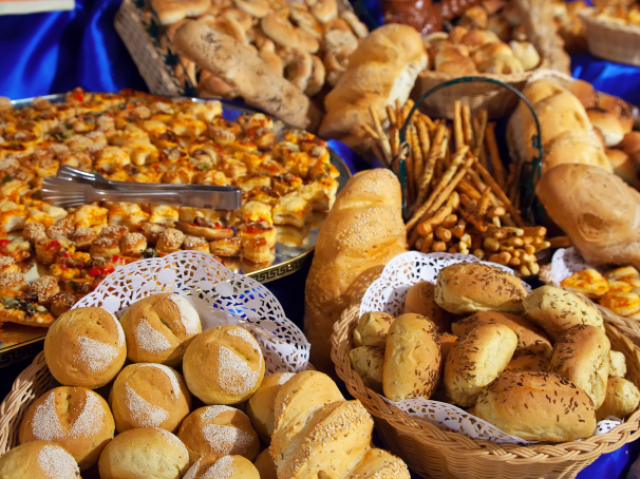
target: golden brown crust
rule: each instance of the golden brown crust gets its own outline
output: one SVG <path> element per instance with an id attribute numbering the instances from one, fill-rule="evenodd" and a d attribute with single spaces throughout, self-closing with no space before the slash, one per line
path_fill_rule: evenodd
<path id="1" fill-rule="evenodd" d="M 391 326 L 395 319 L 393 316 L 383 312 L 374 311 L 363 314 L 360 318 L 356 327 L 353 331 L 353 339 L 355 347 L 362 346 L 374 346 L 384 349 L 386 342 L 388 333 Z"/>
<path id="2" fill-rule="evenodd" d="M 451 323 L 451 319 L 450 314 L 435 303 L 435 284 L 426 281 L 422 281 L 410 287 L 405 298 L 404 313 L 416 313 L 425 316 L 434 322 L 439 332 L 443 333 L 449 331 Z"/>
<path id="3" fill-rule="evenodd" d="M 186 479 L 205 479 L 213 477 L 223 477 L 226 479 L 263 479 L 255 466 L 248 460 L 242 456 L 234 455 L 221 456 L 216 454 L 210 454 L 196 461 L 183 477 Z"/>
<path id="4" fill-rule="evenodd" d="M 384 349 L 379 347 L 371 346 L 362 346 L 352 349 L 349 353 L 349 357 L 351 362 L 351 366 L 362 379 L 364 384 L 375 392 L 382 393 L 383 372 L 384 358 Z"/>
<path id="5" fill-rule="evenodd" d="M 72 455 L 67 452 L 64 448 L 51 441 L 33 441 L 16 447 L 4 454 L 0 459 L 0 475 L 4 477 L 13 477 L 17 478 L 28 477 L 32 479 L 50 479 L 58 470 L 59 477 L 65 479 L 80 479 L 80 471 Z"/>
<path id="6" fill-rule="evenodd" d="M 621 419 L 625 419 L 629 415 L 638 409 L 640 402 L 640 392 L 636 386 L 631 382 L 623 378 L 617 377 L 609 379 L 607 383 L 606 395 L 602 405 L 596 410 L 596 416 L 598 421 L 604 420 L 611 416 Z"/>
<path id="7" fill-rule="evenodd" d="M 275 398 L 282 385 L 295 375 L 292 373 L 276 373 L 265 376 L 259 387 L 251 398 L 246 402 L 245 410 L 250 419 L 253 426 L 260 437 L 265 443 L 269 443 L 275 427 Z"/>

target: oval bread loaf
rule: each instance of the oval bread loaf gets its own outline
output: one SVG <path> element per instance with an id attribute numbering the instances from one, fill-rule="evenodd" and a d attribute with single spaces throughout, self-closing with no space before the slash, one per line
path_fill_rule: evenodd
<path id="1" fill-rule="evenodd" d="M 382 393 L 382 377 L 384 358 L 384 350 L 380 348 L 371 346 L 362 346 L 352 349 L 349 353 L 350 360 L 353 368 L 362 379 L 365 386 L 379 393 Z"/>
<path id="2" fill-rule="evenodd" d="M 373 346 L 383 348 L 385 347 L 388 332 L 395 318 L 387 313 L 375 311 L 363 314 L 353 332 L 354 345 L 358 347 L 361 346 Z"/>
<path id="3" fill-rule="evenodd" d="M 606 395 L 602 405 L 596 410 L 596 416 L 598 421 L 604 420 L 611 416 L 621 419 L 624 419 L 633 412 L 638 409 L 640 402 L 640 392 L 636 386 L 631 382 L 623 378 L 615 377 L 608 379 Z"/>

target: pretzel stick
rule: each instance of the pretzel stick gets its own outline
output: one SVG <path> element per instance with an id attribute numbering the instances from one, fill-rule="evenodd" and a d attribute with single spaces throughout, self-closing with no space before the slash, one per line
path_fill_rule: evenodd
<path id="1" fill-rule="evenodd" d="M 431 140 L 429 134 L 428 128 L 426 124 L 421 117 L 417 123 L 418 136 L 423 154 L 423 158 L 424 157 L 428 156 L 431 146 Z"/>
<path id="2" fill-rule="evenodd" d="M 461 111 L 462 123 L 464 139 L 465 144 L 469 146 L 473 151 L 475 147 L 473 131 L 471 123 L 471 115 L 470 108 L 468 104 L 464 104 Z"/>
<path id="3" fill-rule="evenodd" d="M 497 183 L 502 189 L 507 189 L 507 184 L 505 181 L 505 174 L 503 165 L 500 156 L 495 135 L 495 123 L 488 123 L 486 130 L 486 142 L 489 153 L 490 156 L 494 174 Z"/>
<path id="4" fill-rule="evenodd" d="M 388 105 L 387 104 L 386 109 L 387 115 L 391 126 L 397 127 L 397 118 L 392 106 Z"/>
<path id="5" fill-rule="evenodd" d="M 374 139 L 379 141 L 382 139 L 381 138 L 378 133 L 372 127 L 365 123 L 362 126 L 366 133 Z"/>
<path id="6" fill-rule="evenodd" d="M 415 153 L 412 147 L 412 133 L 411 128 L 408 127 L 405 131 L 405 140 L 409 147 L 409 153 L 405 160 L 407 177 L 408 195 L 408 204 L 412 204 L 416 196 L 414 165 Z"/>
<path id="7" fill-rule="evenodd" d="M 401 107 L 399 99 L 396 99 L 395 103 L 396 111 L 396 115 L 398 123 L 397 125 L 399 129 L 403 126 L 405 121 L 404 118 L 402 107 Z"/>
<path id="8" fill-rule="evenodd" d="M 380 144 L 386 160 L 387 164 L 390 164 L 391 160 L 391 149 L 389 139 L 385 134 L 380 121 L 379 117 L 376 111 L 373 107 L 370 107 L 370 113 L 374 123 L 374 125 L 380 139 Z"/>
<path id="9" fill-rule="evenodd" d="M 488 120 L 488 114 L 486 110 L 480 110 L 477 117 L 473 119 L 478 123 L 477 129 L 474 124 L 475 148 L 474 153 L 477 157 L 481 149 L 484 144 L 486 135 L 487 124 Z"/>
<path id="10" fill-rule="evenodd" d="M 416 202 L 417 206 L 423 204 L 427 196 L 431 182 L 432 182 L 436 162 L 442 150 L 442 144 L 445 140 L 445 136 L 447 132 L 447 128 L 443 125 L 439 125 L 435 136 L 434 141 L 428 154 L 423 173 L 418 190 L 418 196 Z"/>
<path id="11" fill-rule="evenodd" d="M 469 149 L 467 146 L 463 146 L 463 148 L 457 152 L 451 162 L 451 164 L 447 170 L 443 174 L 438 183 L 434 189 L 430 197 L 425 203 L 428 204 L 435 199 L 438 194 L 444 189 L 451 180 L 455 173 L 458 168 L 462 163 L 466 154 L 467 154 Z"/>
<path id="12" fill-rule="evenodd" d="M 458 189 L 462 192 L 466 194 L 471 198 L 475 200 L 479 200 L 481 197 L 481 195 L 476 188 L 465 180 L 462 180 L 458 186 Z"/>
<path id="13" fill-rule="evenodd" d="M 489 206 L 490 206 L 490 197 L 491 189 L 492 188 L 488 187 L 483 191 L 482 196 L 478 202 L 478 209 L 477 213 L 479 218 L 483 218 L 486 214 Z"/>
<path id="14" fill-rule="evenodd" d="M 553 248 L 566 248 L 572 246 L 572 243 L 570 239 L 566 236 L 556 236 L 558 237 L 551 238 L 547 241 L 550 243 L 550 247 Z"/>
<path id="15" fill-rule="evenodd" d="M 420 118 L 426 125 L 429 131 L 434 130 L 437 126 L 431 119 L 428 115 L 421 113 L 420 114 Z"/>
<path id="16" fill-rule="evenodd" d="M 488 186 L 490 186 L 495 194 L 502 202 L 516 224 L 521 227 L 525 225 L 518 211 L 513 206 L 510 200 L 486 169 L 478 163 L 476 163 L 476 167 L 480 174 L 486 182 Z"/>
<path id="17" fill-rule="evenodd" d="M 455 144 L 456 149 L 460 149 L 464 143 L 464 138 L 462 126 L 461 111 L 461 103 L 458 99 L 454 103 L 453 128 L 454 132 Z"/>
<path id="18" fill-rule="evenodd" d="M 410 126 L 411 132 L 411 146 L 414 157 L 414 174 L 415 194 L 414 199 L 417 195 L 419 186 L 421 178 L 423 173 L 424 167 L 424 159 L 422 150 L 420 147 L 419 136 L 418 131 L 414 123 Z"/>
<path id="19" fill-rule="evenodd" d="M 434 231 L 434 227 L 439 226 L 445 219 L 448 216 L 452 213 L 453 209 L 453 204 L 450 200 L 454 197 L 452 194 L 446 204 L 442 207 L 430 218 L 419 224 L 416 229 L 420 235 L 424 236 L 428 235 Z"/>

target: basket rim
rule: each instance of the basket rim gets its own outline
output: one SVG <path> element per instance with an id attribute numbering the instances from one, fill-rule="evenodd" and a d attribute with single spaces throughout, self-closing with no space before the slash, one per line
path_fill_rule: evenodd
<path id="1" fill-rule="evenodd" d="M 605 29 L 615 33 L 626 34 L 630 36 L 635 36 L 640 38 L 640 25 L 632 24 L 625 24 L 614 22 L 606 18 L 602 18 L 594 16 L 595 9 L 592 7 L 579 12 L 578 14 L 588 27 L 597 27 Z"/>
<path id="2" fill-rule="evenodd" d="M 349 338 L 358 318 L 359 305 L 353 305 L 343 311 L 340 319 L 335 323 L 331 340 L 332 346 L 331 355 L 337 374 L 345 383 L 349 391 L 356 399 L 360 400 L 374 417 L 385 420 L 402 434 L 410 435 L 422 442 L 434 443 L 442 447 L 461 450 L 468 454 L 485 457 L 490 460 L 515 462 L 521 465 L 543 461 L 554 463 L 569 461 L 576 462 L 588 460 L 594 460 L 602 454 L 611 452 L 640 437 L 640 407 L 623 423 L 605 434 L 592 436 L 587 439 L 554 444 L 546 443 L 527 445 L 505 444 L 484 440 L 472 439 L 461 433 L 442 429 L 426 420 L 409 416 L 406 412 L 383 400 L 379 394 L 366 387 L 357 373 L 352 369 L 348 354 L 351 342 Z M 608 336 L 613 336 L 625 343 L 628 349 L 634 352 L 636 362 L 640 365 L 640 349 L 631 340 L 618 330 L 616 323 L 607 315 L 605 325 Z"/>
<path id="3" fill-rule="evenodd" d="M 526 82 L 532 74 L 540 70 L 546 70 L 548 67 L 548 62 L 546 58 L 541 58 L 540 64 L 534 69 L 520 73 L 506 74 L 495 74 L 478 72 L 473 74 L 473 76 L 484 77 L 501 81 L 505 83 L 519 83 Z M 446 81 L 467 76 L 465 75 L 457 75 L 425 69 L 419 73 L 419 77 L 435 80 Z"/>

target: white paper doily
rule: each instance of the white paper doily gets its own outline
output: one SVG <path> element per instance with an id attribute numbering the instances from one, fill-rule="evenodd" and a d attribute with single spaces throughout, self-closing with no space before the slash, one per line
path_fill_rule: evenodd
<path id="1" fill-rule="evenodd" d="M 360 316 L 366 312 L 377 311 L 385 312 L 395 317 L 402 314 L 404 303 L 408 289 L 413 285 L 421 281 L 435 282 L 438 274 L 442 269 L 450 265 L 463 262 L 478 262 L 497 267 L 512 273 L 512 269 L 496 264 L 482 261 L 471 255 L 440 253 L 427 254 L 411 251 L 397 256 L 389 262 L 378 279 L 371 284 L 365 293 L 360 306 Z M 456 406 L 441 402 L 420 398 L 393 402 L 381 396 L 387 402 L 401 409 L 411 416 L 426 420 L 446 429 L 464 434 L 470 438 L 488 440 L 498 443 L 508 443 L 525 445 L 534 443 L 509 435 L 493 425 L 475 416 Z M 620 421 L 606 421 L 599 422 L 593 435 L 606 433 L 621 423 Z M 527 292 L 531 291 L 530 286 L 523 282 Z"/>
<path id="2" fill-rule="evenodd" d="M 285 316 L 284 310 L 275 296 L 262 284 L 246 276 L 235 273 L 229 270 L 209 254 L 195 251 L 180 251 L 161 258 L 154 258 L 138 261 L 119 267 L 102 281 L 96 289 L 75 304 L 74 308 L 91 306 L 104 308 L 119 317 L 133 302 L 156 293 L 173 292 L 185 297 L 199 313 L 203 330 L 220 325 L 231 324 L 241 325 L 251 331 L 261 345 L 265 360 L 267 373 L 282 372 L 297 372 L 307 370 L 310 346 L 301 330 Z"/>
<path id="3" fill-rule="evenodd" d="M 595 269 L 603 273 L 604 270 L 592 266 L 588 264 L 574 247 L 563 249 L 558 249 L 552 257 L 550 265 L 550 272 L 548 276 L 545 280 L 546 283 L 555 286 L 559 286 L 562 281 L 577 272 L 587 269 Z"/>

